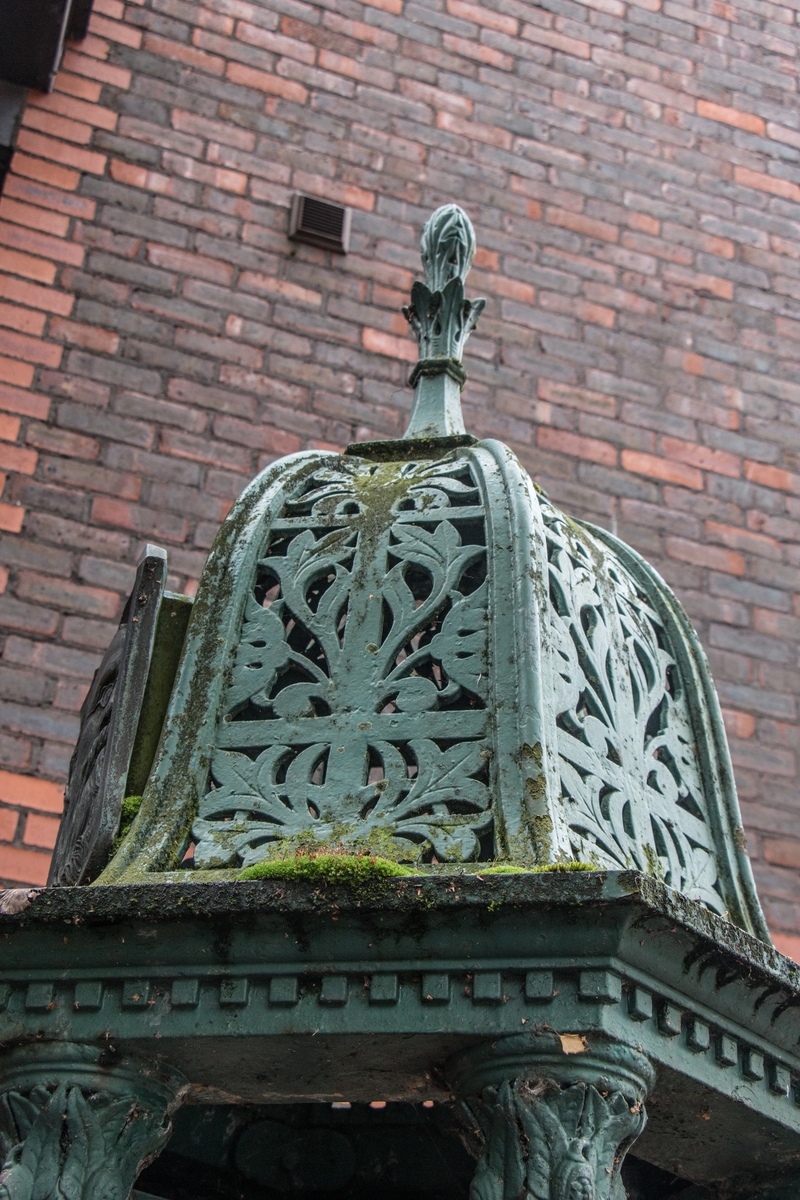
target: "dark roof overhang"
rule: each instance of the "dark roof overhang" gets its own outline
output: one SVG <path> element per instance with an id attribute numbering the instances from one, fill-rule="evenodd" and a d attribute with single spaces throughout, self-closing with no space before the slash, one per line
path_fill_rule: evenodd
<path id="1" fill-rule="evenodd" d="M 86 37 L 93 0 L 0 0 L 0 80 L 46 92 L 51 90 L 55 75 L 59 67 L 65 41 Z"/>

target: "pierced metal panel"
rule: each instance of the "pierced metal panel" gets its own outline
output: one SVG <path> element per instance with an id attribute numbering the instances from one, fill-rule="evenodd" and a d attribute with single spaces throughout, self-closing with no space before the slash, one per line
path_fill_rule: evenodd
<path id="1" fill-rule="evenodd" d="M 68 887 L 95 878 L 111 856 L 132 758 L 166 578 L 166 551 L 148 544 L 140 560 L 133 587 L 118 628 L 94 676 L 82 708 L 79 737 L 70 764 L 64 800 L 64 810 L 51 863 L 48 884 Z"/>
<path id="2" fill-rule="evenodd" d="M 506 448 L 496 443 L 427 448 L 422 442 L 386 462 L 356 455 L 303 454 L 270 467 L 243 496 L 223 526 L 204 573 L 162 741 L 136 828 L 103 876 L 104 883 L 177 867 L 193 838 L 194 870 L 235 869 L 311 844 L 366 849 L 407 863 L 458 863 L 505 859 L 523 865 L 581 860 L 605 868 L 638 868 L 765 936 L 739 829 L 738 809 L 718 709 L 702 653 L 674 596 L 638 556 L 601 530 L 589 530 L 554 510 Z"/>
<path id="3" fill-rule="evenodd" d="M 556 726 L 563 808 L 575 857 L 613 868 L 633 867 L 661 877 L 666 883 L 723 914 L 727 907 L 721 888 L 704 786 L 696 754 L 696 741 L 687 704 L 685 681 L 663 622 L 649 597 L 623 565 L 592 537 L 542 499 L 541 508 L 546 531 L 551 624 L 554 637 Z"/>
<path id="4" fill-rule="evenodd" d="M 491 758 L 488 710 L 486 536 L 483 504 L 469 461 L 450 456 L 445 461 L 377 464 L 343 457 L 314 471 L 295 488 L 270 526 L 249 585 L 229 686 L 223 695 L 208 792 L 202 800 L 194 830 L 198 867 L 247 864 L 264 858 L 277 842 L 310 840 L 368 846 L 404 860 L 468 861 L 492 853 Z"/>

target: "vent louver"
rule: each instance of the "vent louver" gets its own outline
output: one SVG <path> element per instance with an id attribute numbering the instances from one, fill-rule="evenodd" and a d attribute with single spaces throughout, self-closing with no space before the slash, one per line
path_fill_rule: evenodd
<path id="1" fill-rule="evenodd" d="M 347 253 L 349 242 L 351 214 L 350 209 L 312 197 L 296 193 L 293 198 L 290 216 L 289 239 L 310 244 L 339 253 Z"/>

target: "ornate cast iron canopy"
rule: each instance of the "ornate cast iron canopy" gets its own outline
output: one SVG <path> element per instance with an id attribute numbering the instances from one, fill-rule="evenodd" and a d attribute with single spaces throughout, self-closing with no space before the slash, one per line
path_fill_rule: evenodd
<path id="1" fill-rule="evenodd" d="M 663 581 L 636 553 L 606 532 L 559 513 L 503 444 L 468 436 L 461 417 L 462 351 L 485 303 L 464 298 L 476 238 L 467 216 L 453 204 L 435 212 L 421 237 L 424 272 L 405 311 L 419 344 L 411 419 L 404 439 L 296 454 L 271 466 L 248 487 L 221 528 L 193 602 L 163 591 L 164 553 L 148 547 L 129 606 L 85 704 L 49 889 L 5 900 L 1 1033 L 13 1050 L 0 1072 L 7 1200 L 92 1194 L 101 1168 L 124 1200 L 141 1164 L 159 1152 L 169 1111 L 181 1101 L 260 1106 L 280 1103 L 436 1100 L 449 1103 L 476 1158 L 474 1200 L 621 1200 L 621 1160 L 636 1137 L 650 1200 L 671 1195 L 659 1171 L 732 1197 L 757 1188 L 774 1200 L 799 1183 L 797 970 L 772 950 L 752 882 L 723 727 L 704 655 L 682 609 Z M 260 1184 L 279 1191 L 280 1169 L 263 1167 Z M 203 1141 L 186 1114 L 178 1143 Z"/>

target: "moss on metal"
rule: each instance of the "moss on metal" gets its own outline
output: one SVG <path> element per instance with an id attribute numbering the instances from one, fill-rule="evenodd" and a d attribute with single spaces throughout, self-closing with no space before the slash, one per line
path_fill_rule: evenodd
<path id="1" fill-rule="evenodd" d="M 394 878 L 414 875 L 413 871 L 385 858 L 367 854 L 349 854 L 344 849 L 332 848 L 319 851 L 299 851 L 291 858 L 265 860 L 241 871 L 237 879 L 245 881 L 272 879 L 346 888 L 358 898 L 366 902 L 377 899 Z"/>
<path id="2" fill-rule="evenodd" d="M 573 861 L 555 862 L 525 867 L 512 863 L 496 863 L 485 869 L 480 869 L 477 873 L 479 877 L 488 875 L 535 874 L 558 872 L 593 871 L 597 869 L 593 864 L 575 860 Z"/>
<path id="3" fill-rule="evenodd" d="M 130 829 L 140 809 L 143 799 L 142 795 L 126 796 L 122 803 L 120 815 L 120 821 L 118 831 L 114 844 L 114 852 L 119 847 Z"/>

